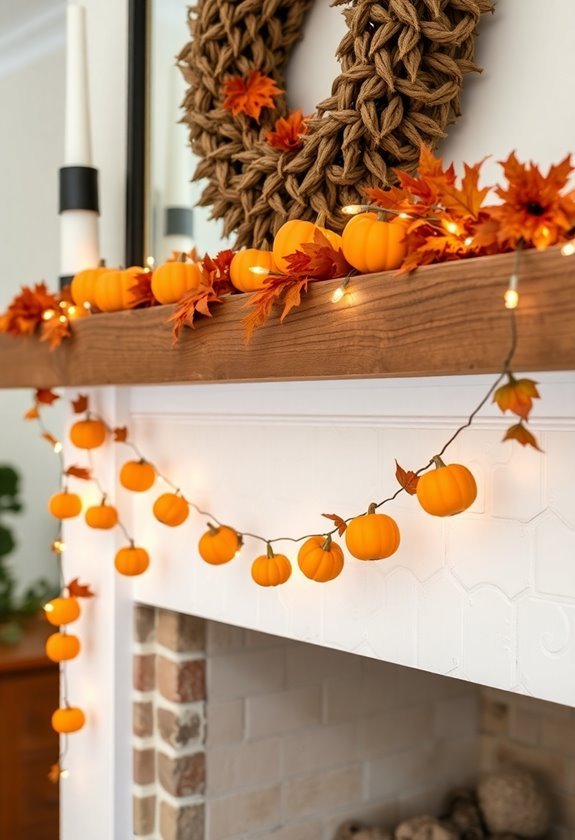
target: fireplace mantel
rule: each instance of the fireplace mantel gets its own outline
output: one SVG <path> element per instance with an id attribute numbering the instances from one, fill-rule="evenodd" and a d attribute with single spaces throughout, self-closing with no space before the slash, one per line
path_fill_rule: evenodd
<path id="1" fill-rule="evenodd" d="M 201 319 L 194 330 L 185 329 L 177 346 L 172 346 L 170 318 L 175 306 L 92 316 L 74 324 L 74 338 L 53 352 L 36 338 L 18 339 L 0 334 L 0 387 L 36 387 L 149 384 L 424 376 L 489 373 L 499 370 L 509 348 L 509 319 L 501 301 L 515 262 L 513 253 L 426 267 L 407 277 L 392 272 L 352 278 L 347 295 L 336 305 L 330 299 L 341 280 L 313 284 L 302 306 L 281 326 L 275 317 L 256 333 L 250 346 L 244 343 L 241 321 L 246 314 L 246 296 L 232 297 L 215 310 L 213 320 Z M 528 251 L 522 256 L 520 272 L 519 342 L 513 366 L 519 370 L 575 370 L 575 299 L 573 292 L 575 261 L 561 256 L 558 247 L 544 252 Z"/>

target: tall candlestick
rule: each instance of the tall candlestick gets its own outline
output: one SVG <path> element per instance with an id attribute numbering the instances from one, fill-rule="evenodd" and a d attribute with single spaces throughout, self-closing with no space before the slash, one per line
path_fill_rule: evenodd
<path id="1" fill-rule="evenodd" d="M 83 269 L 97 266 L 100 258 L 98 220 L 99 209 L 98 198 L 98 172 L 92 166 L 92 158 L 89 101 L 85 17 L 85 8 L 77 4 L 69 4 L 67 8 L 66 93 L 64 166 L 60 170 L 61 268 L 60 285 L 64 285 L 70 281 L 74 274 Z"/>

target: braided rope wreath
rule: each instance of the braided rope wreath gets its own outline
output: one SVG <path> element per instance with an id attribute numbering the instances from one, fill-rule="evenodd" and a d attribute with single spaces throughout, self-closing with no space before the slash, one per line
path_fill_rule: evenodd
<path id="1" fill-rule="evenodd" d="M 237 234 L 237 247 L 269 245 L 276 231 L 287 219 L 312 219 L 324 212 L 328 226 L 339 231 L 345 222 L 340 207 L 363 200 L 362 187 L 389 184 L 391 167 L 414 170 L 422 143 L 434 148 L 449 124 L 460 114 L 459 100 L 464 74 L 481 69 L 474 63 L 476 28 L 481 14 L 492 10 L 491 0 L 352 0 L 343 12 L 348 30 L 336 51 L 342 70 L 333 83 L 331 96 L 318 105 L 299 149 L 290 154 L 269 145 L 264 139 L 278 117 L 287 114 L 285 98 L 278 101 L 276 110 L 265 109 L 259 124 L 244 115 L 234 116 L 222 107 L 224 82 L 231 75 L 246 76 L 256 68 L 284 88 L 283 73 L 292 48 L 301 35 L 305 16 L 313 0 L 201 0 L 189 10 L 190 41 L 177 58 L 189 88 L 183 105 L 193 152 L 201 158 L 194 177 L 208 180 L 199 204 L 212 206 L 212 217 L 224 219 L 224 235 Z M 336 6 L 349 0 L 335 0 Z"/>

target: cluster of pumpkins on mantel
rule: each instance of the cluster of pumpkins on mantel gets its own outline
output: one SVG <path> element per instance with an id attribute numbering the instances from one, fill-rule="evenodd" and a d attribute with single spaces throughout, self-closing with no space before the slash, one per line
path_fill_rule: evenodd
<path id="1" fill-rule="evenodd" d="M 250 248 L 235 252 L 230 267 L 230 279 L 237 291 L 249 293 L 261 289 L 270 275 L 289 273 L 288 257 L 305 245 L 314 242 L 318 230 L 335 250 L 341 252 L 351 267 L 362 274 L 396 269 L 400 266 L 406 252 L 405 239 L 406 221 L 400 217 L 388 221 L 385 212 L 363 212 L 351 217 L 341 235 L 323 226 L 321 213 L 316 223 L 300 220 L 290 220 L 282 225 L 275 236 L 271 250 Z M 182 253 L 177 259 L 164 262 L 152 272 L 150 268 L 135 266 L 123 269 L 107 267 L 102 263 L 99 267 L 82 270 L 74 277 L 71 286 L 71 295 L 76 305 L 103 312 L 110 312 L 133 308 L 135 301 L 133 288 L 142 275 L 151 273 L 151 292 L 159 304 L 176 304 L 185 293 L 201 286 L 203 278 L 201 263 Z"/>

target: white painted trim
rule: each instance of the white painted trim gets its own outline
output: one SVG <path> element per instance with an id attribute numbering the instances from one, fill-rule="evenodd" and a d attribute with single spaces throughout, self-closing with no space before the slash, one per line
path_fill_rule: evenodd
<path id="1" fill-rule="evenodd" d="M 65 10 L 66 4 L 63 0 L 59 1 L 49 9 L 18 26 L 3 32 L 0 36 L 0 79 L 15 73 L 22 68 L 35 62 L 41 58 L 65 48 Z"/>

